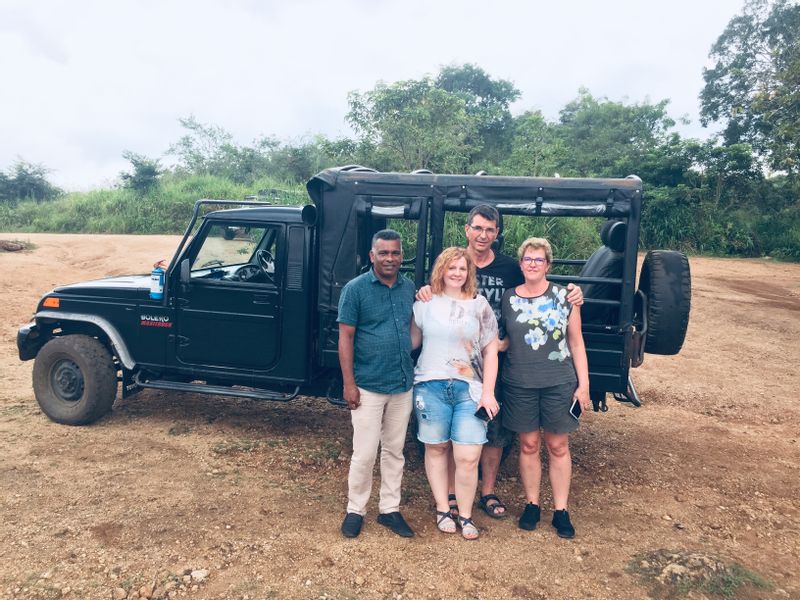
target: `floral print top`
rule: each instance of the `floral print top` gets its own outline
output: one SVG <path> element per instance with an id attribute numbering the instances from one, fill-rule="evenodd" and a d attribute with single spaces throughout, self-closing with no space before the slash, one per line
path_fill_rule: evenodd
<path id="1" fill-rule="evenodd" d="M 502 300 L 500 326 L 501 336 L 510 338 L 502 375 L 502 382 L 521 387 L 541 388 L 574 382 L 578 383 L 567 340 L 567 325 L 572 306 L 566 299 L 566 288 L 549 282 L 547 291 L 537 297 L 522 297 L 513 289 L 506 290 Z"/>

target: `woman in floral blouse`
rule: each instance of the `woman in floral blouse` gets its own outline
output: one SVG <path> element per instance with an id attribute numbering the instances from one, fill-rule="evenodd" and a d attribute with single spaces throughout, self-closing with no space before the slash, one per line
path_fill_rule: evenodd
<path id="1" fill-rule="evenodd" d="M 553 492 L 554 512 L 552 523 L 560 537 L 571 538 L 576 534 L 567 512 L 571 475 L 571 457 L 569 449 L 569 433 L 577 429 L 579 421 L 570 414 L 571 403 L 577 399 L 585 415 L 589 408 L 589 383 L 587 358 L 581 331 L 580 308 L 566 302 L 566 288 L 547 281 L 546 276 L 553 261 L 551 245 L 544 238 L 528 238 L 520 247 L 518 252 L 524 283 L 505 292 L 501 306 L 501 333 L 504 337 L 499 348 L 508 352 L 502 374 L 505 397 L 501 418 L 504 427 L 519 433 L 520 443 L 519 469 L 527 501 L 518 527 L 533 531 L 540 519 L 539 497 L 542 470 L 540 457 L 541 429 L 549 458 L 549 475 Z"/>

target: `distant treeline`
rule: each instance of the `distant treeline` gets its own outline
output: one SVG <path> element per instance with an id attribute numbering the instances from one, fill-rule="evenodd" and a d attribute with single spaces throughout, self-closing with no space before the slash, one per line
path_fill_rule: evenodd
<path id="1" fill-rule="evenodd" d="M 436 76 L 379 85 L 368 91 L 350 93 L 346 120 L 355 132 L 354 138 L 332 139 L 322 136 L 288 143 L 262 136 L 243 146 L 219 126 L 205 124 L 190 116 L 180 121 L 186 133 L 168 149 L 178 166 L 166 170 L 158 159 L 127 151 L 122 154 L 131 164 L 115 188 L 85 193 L 63 193 L 48 182 L 46 168 L 21 161 L 0 174 L 0 230 L 141 233 L 176 233 L 184 228 L 192 202 L 201 197 L 235 198 L 261 194 L 286 203 L 308 202 L 302 183 L 325 167 L 357 163 L 383 171 L 427 169 L 437 173 L 486 173 L 501 175 L 584 177 L 622 177 L 634 173 L 644 180 L 645 196 L 641 242 L 643 248 L 674 248 L 690 252 L 742 256 L 770 256 L 800 261 L 800 5 L 792 1 L 751 0 L 720 36 L 709 54 L 715 66 L 703 70 L 705 85 L 700 95 L 701 121 L 723 126 L 722 134 L 703 141 L 680 137 L 667 111 L 668 101 L 632 103 L 599 98 L 584 89 L 550 121 L 535 109 L 513 116 L 509 106 L 521 97 L 513 82 L 493 78 L 476 65 L 446 66 Z M 584 237 L 586 227 L 576 223 L 556 235 Z"/>

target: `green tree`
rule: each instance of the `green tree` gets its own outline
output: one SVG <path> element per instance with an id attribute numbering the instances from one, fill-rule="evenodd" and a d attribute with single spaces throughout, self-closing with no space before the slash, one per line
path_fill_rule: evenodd
<path id="1" fill-rule="evenodd" d="M 512 117 L 509 105 L 520 97 L 520 91 L 509 81 L 501 79 L 493 79 L 479 66 L 471 64 L 445 66 L 435 80 L 436 87 L 456 95 L 464 101 L 467 114 L 474 119 L 477 131 L 477 140 L 470 140 L 471 145 L 481 149 L 472 158 L 472 162 L 483 161 L 500 162 L 511 150 Z"/>
<path id="2" fill-rule="evenodd" d="M 557 136 L 555 126 L 547 122 L 540 111 L 528 111 L 512 119 L 513 123 L 511 139 L 511 150 L 507 158 L 502 164 L 501 170 L 504 174 L 526 176 L 553 176 L 559 167 L 566 151 L 563 141 Z"/>
<path id="3" fill-rule="evenodd" d="M 726 144 L 750 143 L 759 155 L 765 158 L 771 168 L 785 171 L 791 175 L 800 174 L 800 4 L 791 0 L 749 0 L 745 5 L 742 14 L 733 18 L 712 47 L 709 57 L 714 61 L 714 66 L 703 70 L 705 85 L 700 95 L 702 124 L 718 122 L 724 125 L 723 136 Z"/>
<path id="4" fill-rule="evenodd" d="M 355 164 L 367 165 L 371 164 L 370 158 L 374 155 L 375 149 L 371 146 L 354 139 L 348 138 L 330 139 L 324 136 L 319 136 L 318 141 L 329 166 L 333 165 L 340 166 Z"/>
<path id="5" fill-rule="evenodd" d="M 752 149 L 748 144 L 721 145 L 711 140 L 703 143 L 695 143 L 693 147 L 695 164 L 699 170 L 699 186 L 707 189 L 704 200 L 713 204 L 715 208 L 750 207 L 751 210 L 758 207 L 754 192 L 757 185 L 763 178 Z"/>
<path id="6" fill-rule="evenodd" d="M 421 80 L 409 80 L 390 84 L 380 83 L 373 89 L 364 93 L 352 92 L 348 98 L 350 106 L 346 119 L 355 129 L 362 147 L 374 148 L 375 167 L 383 170 L 396 169 L 407 171 L 423 168 L 438 172 L 464 172 L 470 162 L 470 156 L 479 151 L 476 120 L 469 115 L 464 99 L 455 94 L 437 87 L 431 79 L 426 77 Z"/>
<path id="7" fill-rule="evenodd" d="M 132 164 L 133 172 L 121 172 L 120 177 L 123 187 L 131 189 L 142 195 L 146 195 L 156 188 L 159 182 L 159 179 L 165 170 L 161 167 L 159 159 L 151 159 L 141 154 L 135 153 L 131 151 L 124 151 L 122 156 Z"/>
<path id="8" fill-rule="evenodd" d="M 228 178 L 238 183 L 251 183 L 256 179 L 270 173 L 270 153 L 281 145 L 276 139 L 269 137 L 258 138 L 249 146 L 242 146 L 235 143 L 231 134 L 219 126 L 200 123 L 194 116 L 179 119 L 180 124 L 189 132 L 168 148 L 168 153 L 177 156 L 179 160 L 179 170 L 193 174 L 210 174 Z"/>
<path id="9" fill-rule="evenodd" d="M 567 149 L 560 168 L 562 175 L 586 177 L 622 177 L 634 173 L 643 177 L 642 167 L 653 160 L 652 153 L 655 149 L 670 143 L 673 137 L 669 130 L 676 124 L 666 113 L 667 99 L 654 104 L 649 102 L 630 104 L 595 98 L 585 89 L 581 89 L 577 98 L 565 106 L 560 113 L 560 123 L 556 131 Z"/>
<path id="10" fill-rule="evenodd" d="M 35 164 L 19 159 L 11 168 L 8 173 L 0 173 L 0 199 L 9 202 L 16 200 L 33 200 L 40 201 L 53 199 L 63 194 L 62 190 L 49 182 L 48 177 L 50 170 L 40 164 Z"/>
<path id="11" fill-rule="evenodd" d="M 14 199 L 12 191 L 12 184 L 10 178 L 2 171 L 0 171 L 0 203 L 6 203 L 10 202 Z"/>
<path id="12" fill-rule="evenodd" d="M 169 147 L 167 153 L 178 157 L 181 167 L 187 172 L 196 174 L 211 173 L 215 165 L 226 150 L 233 147 L 233 139 L 230 133 L 217 126 L 200 123 L 195 117 L 191 116 L 178 119 L 182 127 L 189 132 Z"/>
<path id="13" fill-rule="evenodd" d="M 304 140 L 297 143 L 280 145 L 270 151 L 270 163 L 271 175 L 279 179 L 297 183 L 304 182 L 325 167 L 332 166 L 335 162 L 328 153 L 330 146 L 324 136 L 317 136 L 311 140 Z"/>

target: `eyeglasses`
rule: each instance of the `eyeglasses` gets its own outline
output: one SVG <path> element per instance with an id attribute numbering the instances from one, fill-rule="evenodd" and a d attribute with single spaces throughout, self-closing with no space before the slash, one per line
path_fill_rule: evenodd
<path id="1" fill-rule="evenodd" d="M 499 231 L 495 228 L 485 228 L 480 226 L 476 226 L 469 224 L 470 228 L 479 235 L 485 234 L 488 236 L 494 236 Z"/>
<path id="2" fill-rule="evenodd" d="M 542 266 L 547 262 L 547 258 L 538 257 L 534 257 L 525 256 L 520 261 L 526 265 L 536 264 L 538 266 Z"/>

